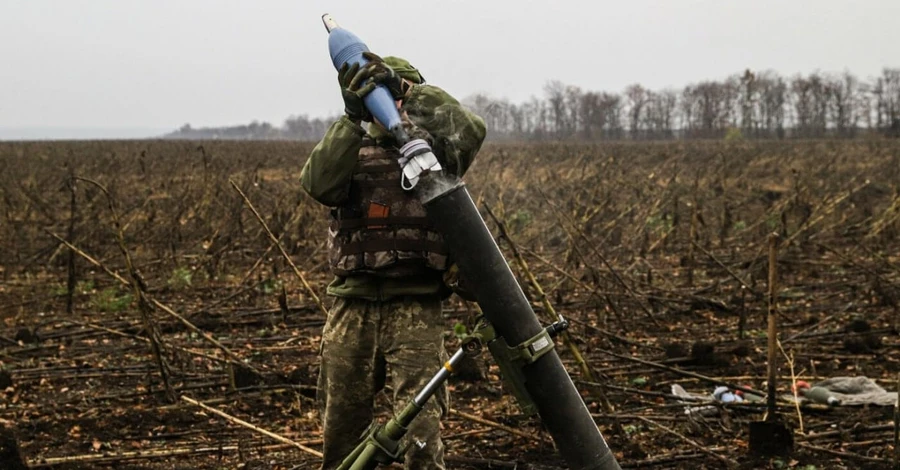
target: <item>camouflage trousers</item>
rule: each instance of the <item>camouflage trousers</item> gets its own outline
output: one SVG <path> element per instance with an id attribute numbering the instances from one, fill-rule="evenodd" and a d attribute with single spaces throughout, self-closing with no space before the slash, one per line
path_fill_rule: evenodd
<path id="1" fill-rule="evenodd" d="M 323 470 L 335 469 L 358 443 L 363 432 L 373 420 L 375 395 L 384 387 L 389 374 L 393 393 L 393 412 L 398 413 L 430 379 L 447 359 L 442 336 L 441 300 L 437 297 L 404 297 L 380 302 L 337 297 L 328 314 L 322 337 L 321 364 L 317 394 L 324 431 Z M 440 388 L 409 428 L 406 438 L 413 443 L 405 458 L 405 468 L 410 469 L 444 469 L 443 453 L 444 449 L 440 436 L 440 419 L 448 413 L 448 396 L 446 386 Z"/>

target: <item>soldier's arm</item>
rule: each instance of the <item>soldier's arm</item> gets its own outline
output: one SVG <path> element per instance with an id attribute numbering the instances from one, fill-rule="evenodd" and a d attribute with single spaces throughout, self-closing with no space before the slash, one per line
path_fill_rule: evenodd
<path id="1" fill-rule="evenodd" d="M 361 144 L 365 131 L 359 124 L 353 122 L 344 116 L 330 126 L 322 140 L 318 143 L 311 153 L 302 170 L 300 178 L 303 189 L 313 198 L 321 204 L 331 207 L 336 207 L 342 204 L 348 198 L 350 185 L 353 171 L 356 165 Z"/>
<path id="2" fill-rule="evenodd" d="M 486 133 L 484 121 L 478 116 L 464 108 L 457 100 L 440 88 L 429 85 L 414 85 L 408 98 L 404 101 L 403 108 L 409 116 L 411 121 L 429 133 L 433 138 L 432 146 L 435 154 L 443 165 L 451 172 L 459 176 L 463 175 L 471 165 L 484 140 Z"/>

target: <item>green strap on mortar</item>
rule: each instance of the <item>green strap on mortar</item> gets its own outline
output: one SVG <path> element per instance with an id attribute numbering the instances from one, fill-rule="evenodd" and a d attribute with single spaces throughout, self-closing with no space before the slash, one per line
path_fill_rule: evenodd
<path id="1" fill-rule="evenodd" d="M 537 409 L 525 386 L 525 381 L 522 367 L 532 363 L 554 348 L 554 343 L 546 329 L 542 329 L 538 334 L 516 346 L 510 347 L 504 338 L 497 336 L 493 326 L 482 318 L 478 323 L 473 334 L 479 336 L 482 342 L 487 345 L 501 372 L 501 376 L 503 380 L 511 390 L 520 408 L 524 414 L 530 416 L 537 413 Z"/>
<path id="2" fill-rule="evenodd" d="M 553 349 L 554 343 L 546 329 L 542 329 L 538 334 L 522 343 L 514 348 L 515 354 L 527 364 L 531 364 L 548 352 Z"/>

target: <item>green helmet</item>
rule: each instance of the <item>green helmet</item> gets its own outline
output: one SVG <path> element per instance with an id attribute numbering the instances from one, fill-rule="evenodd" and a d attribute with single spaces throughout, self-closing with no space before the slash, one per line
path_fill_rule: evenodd
<path id="1" fill-rule="evenodd" d="M 399 76 L 416 84 L 421 84 L 425 82 L 424 78 L 419 71 L 419 70 L 412 66 L 407 60 L 393 56 L 388 56 L 383 58 L 385 64 L 395 71 Z"/>

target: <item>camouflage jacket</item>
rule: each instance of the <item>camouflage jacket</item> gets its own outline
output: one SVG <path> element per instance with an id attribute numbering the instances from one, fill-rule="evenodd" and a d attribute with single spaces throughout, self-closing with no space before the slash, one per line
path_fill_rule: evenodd
<path id="1" fill-rule="evenodd" d="M 402 107 L 412 122 L 429 133 L 434 153 L 447 171 L 462 176 L 470 166 L 484 139 L 486 130 L 482 119 L 461 106 L 459 102 L 440 88 L 425 84 L 413 86 Z M 368 135 L 381 145 L 392 145 L 392 138 L 378 126 L 370 125 L 368 133 L 360 126 L 343 117 L 332 125 L 311 153 L 301 173 L 301 185 L 308 194 L 323 205 L 336 208 L 348 201 L 352 179 L 364 138 Z M 431 276 L 395 279 L 383 279 L 365 275 L 337 276 L 328 288 L 329 295 L 376 300 L 384 300 L 405 295 L 450 295 L 439 272 Z"/>

